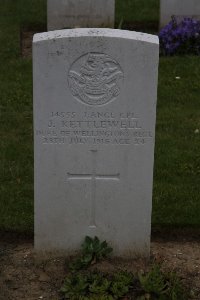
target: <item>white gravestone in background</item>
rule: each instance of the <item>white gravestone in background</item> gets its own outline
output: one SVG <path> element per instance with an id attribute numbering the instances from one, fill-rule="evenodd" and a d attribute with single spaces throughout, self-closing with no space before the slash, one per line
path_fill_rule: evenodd
<path id="1" fill-rule="evenodd" d="M 115 0 L 47 0 L 47 18 L 48 30 L 54 30 L 66 28 L 85 27 L 105 27 L 112 28 L 114 27 L 115 5 Z"/>
<path id="2" fill-rule="evenodd" d="M 35 185 L 35 250 L 64 250 L 70 253 L 79 248 L 86 235 L 97 236 L 102 240 L 106 240 L 113 246 L 115 255 L 134 255 L 138 254 L 148 256 L 150 244 L 152 193 L 157 90 L 158 53 L 159 49 L 158 40 L 156 36 L 139 33 L 109 29 L 76 29 L 50 32 L 35 35 L 33 43 L 34 91 L 34 117 Z"/>
<path id="3" fill-rule="evenodd" d="M 170 22 L 172 16 L 177 16 L 178 20 L 183 18 L 184 17 L 189 17 L 197 19 L 200 19 L 200 0 L 161 0 L 160 7 L 160 27 L 164 26 Z"/>

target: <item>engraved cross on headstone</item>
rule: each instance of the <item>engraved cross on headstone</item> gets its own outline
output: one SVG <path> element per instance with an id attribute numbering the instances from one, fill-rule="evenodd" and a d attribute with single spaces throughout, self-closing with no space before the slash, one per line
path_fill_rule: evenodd
<path id="1" fill-rule="evenodd" d="M 76 173 L 78 174 L 72 173 L 67 173 L 68 177 L 66 178 L 69 180 L 90 180 L 92 181 L 91 200 L 91 214 L 90 227 L 96 227 L 96 182 L 99 180 L 108 180 L 119 181 L 120 177 L 120 173 L 114 174 L 98 174 L 96 171 L 96 158 L 97 150 L 91 150 L 92 154 L 92 164 L 93 168 L 91 173 L 87 174 L 82 174 Z"/>

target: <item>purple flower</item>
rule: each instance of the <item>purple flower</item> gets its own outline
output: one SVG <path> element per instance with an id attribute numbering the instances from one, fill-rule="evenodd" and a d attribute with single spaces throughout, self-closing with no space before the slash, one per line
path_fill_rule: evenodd
<path id="1" fill-rule="evenodd" d="M 165 55 L 186 54 L 193 54 L 200 55 L 200 21 L 190 18 L 184 18 L 178 23 L 176 18 L 172 16 L 172 20 L 160 31 L 159 35 L 161 48 L 161 52 Z"/>

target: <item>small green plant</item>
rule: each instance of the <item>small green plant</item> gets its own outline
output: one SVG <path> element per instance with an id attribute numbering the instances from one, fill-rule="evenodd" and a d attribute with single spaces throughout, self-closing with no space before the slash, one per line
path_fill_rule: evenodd
<path id="1" fill-rule="evenodd" d="M 159 300 L 186 300 L 187 298 L 187 294 L 184 290 L 183 288 L 180 280 L 175 273 L 165 274 L 162 272 L 159 265 L 155 265 L 150 272 L 145 275 L 140 275 L 139 273 L 139 280 L 142 290 L 143 288 L 144 295 L 140 296 L 137 300 L 147 300 L 145 299 L 152 300 L 156 299 Z"/>
<path id="2" fill-rule="evenodd" d="M 76 271 L 87 268 L 90 264 L 91 264 L 92 260 L 90 255 L 86 256 L 88 255 L 82 255 L 81 257 L 76 259 L 71 263 L 70 262 L 69 268 L 70 266 L 71 271 Z"/>
<path id="3" fill-rule="evenodd" d="M 90 300 L 114 300 L 114 298 L 110 295 L 92 295 L 87 298 Z M 80 298 L 79 300 L 81 300 Z"/>
<path id="4" fill-rule="evenodd" d="M 85 268 L 86 268 L 91 264 L 93 264 L 102 259 L 106 258 L 111 253 L 113 249 L 109 247 L 106 241 L 100 242 L 100 241 L 97 236 L 93 238 L 86 236 L 86 237 L 82 245 L 82 253 L 81 257 L 75 260 L 70 266 L 71 270 L 79 270 Z"/>
<path id="5" fill-rule="evenodd" d="M 111 276 L 100 272 L 94 271 L 86 275 L 81 273 L 76 274 L 72 274 L 65 280 L 61 291 L 64 295 L 65 299 L 82 300 L 92 299 L 93 300 L 110 300 L 119 299 L 127 294 L 133 282 L 133 275 L 125 271 L 121 272 L 117 272 L 115 275 Z"/>
<path id="6" fill-rule="evenodd" d="M 114 297 L 114 299 L 117 299 L 124 296 L 125 295 L 129 292 L 129 290 L 133 283 L 134 277 L 132 273 L 129 273 L 125 271 L 120 271 L 115 274 L 112 281 L 111 287 L 110 289 Z"/>
<path id="7" fill-rule="evenodd" d="M 106 241 L 100 242 L 100 241 L 97 236 L 93 239 L 87 236 L 82 246 L 83 252 L 83 254 L 88 254 L 92 255 L 92 258 L 98 261 L 108 256 L 113 250 L 111 247 L 109 247 Z"/>
<path id="8" fill-rule="evenodd" d="M 110 285 L 110 281 L 102 274 L 98 272 L 99 273 L 91 273 L 88 279 L 89 283 L 89 292 L 95 294 L 97 294 L 103 296 L 107 295 L 107 293 L 109 289 Z"/>
<path id="9" fill-rule="evenodd" d="M 139 279 L 142 289 L 147 293 L 157 296 L 157 297 L 167 293 L 168 285 L 158 265 L 155 265 L 149 273 L 142 275 L 143 274 L 139 274 Z"/>
<path id="10" fill-rule="evenodd" d="M 64 282 L 63 286 L 61 289 L 61 291 L 64 295 L 65 299 L 69 299 L 73 300 L 80 299 L 85 299 L 82 297 L 86 296 L 89 283 L 88 285 L 88 283 L 87 276 L 85 276 L 81 274 L 75 274 L 77 275 L 72 274 L 71 276 L 66 278 Z"/>
<path id="11" fill-rule="evenodd" d="M 133 282 L 134 278 L 133 274 L 130 272 L 124 271 L 120 271 L 116 273 L 115 272 L 113 279 L 116 282 L 121 282 L 125 285 L 126 285 L 130 286 Z"/>
<path id="12" fill-rule="evenodd" d="M 184 290 L 180 280 L 177 276 L 176 273 L 170 273 L 168 276 L 168 282 L 169 286 L 168 291 L 169 299 L 172 300 L 186 300 L 187 298 L 187 292 Z"/>
<path id="13" fill-rule="evenodd" d="M 124 285 L 123 283 L 119 281 L 120 282 L 113 282 L 111 286 L 111 291 L 113 295 L 114 299 L 118 299 L 126 295 L 129 291 L 129 287 L 128 285 Z"/>

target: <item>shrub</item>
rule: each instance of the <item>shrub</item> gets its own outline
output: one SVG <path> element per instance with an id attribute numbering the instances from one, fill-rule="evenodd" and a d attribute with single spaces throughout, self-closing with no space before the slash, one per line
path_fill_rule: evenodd
<path id="1" fill-rule="evenodd" d="M 161 54 L 166 55 L 185 54 L 189 54 L 200 55 L 200 21 L 190 18 L 185 18 L 178 22 L 176 18 L 172 16 L 172 20 L 160 31 L 159 36 L 160 40 Z"/>

